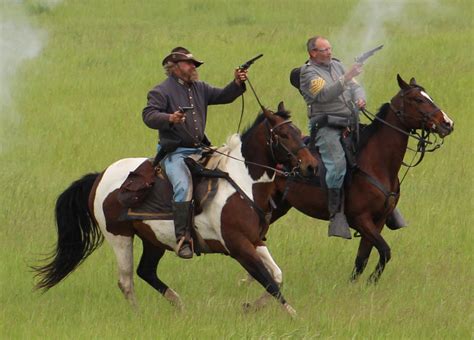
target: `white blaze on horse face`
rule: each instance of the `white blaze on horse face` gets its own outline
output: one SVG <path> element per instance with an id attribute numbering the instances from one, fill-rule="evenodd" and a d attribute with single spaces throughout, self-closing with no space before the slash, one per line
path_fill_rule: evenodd
<path id="1" fill-rule="evenodd" d="M 432 98 L 426 93 L 427 92 L 421 91 L 421 94 L 425 97 L 431 101 L 432 104 L 433 102 Z"/>
<path id="2" fill-rule="evenodd" d="M 441 110 L 441 112 L 442 112 L 445 123 L 450 127 L 453 127 L 453 122 L 444 111 Z"/>
<path id="3" fill-rule="evenodd" d="M 444 122 L 449 126 L 451 127 L 453 126 L 453 122 L 449 117 L 444 111 L 440 110 L 443 115 Z M 421 94 L 426 98 L 431 101 L 432 104 L 435 105 L 433 100 L 426 92 L 422 91 L 421 90 Z"/>

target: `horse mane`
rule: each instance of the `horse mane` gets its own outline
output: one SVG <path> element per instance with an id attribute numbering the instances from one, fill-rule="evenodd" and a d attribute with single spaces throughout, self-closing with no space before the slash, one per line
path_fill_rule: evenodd
<path id="1" fill-rule="evenodd" d="M 255 127 L 257 126 L 266 118 L 262 111 L 260 112 L 255 120 L 251 125 L 246 127 L 241 136 L 242 140 L 246 138 Z M 291 117 L 291 113 L 292 112 L 284 110 L 286 111 L 279 111 L 275 113 L 274 114 L 286 120 L 290 118 Z"/>
<path id="2" fill-rule="evenodd" d="M 376 119 L 375 119 L 368 125 L 367 125 L 360 130 L 359 144 L 358 149 L 359 152 L 363 150 L 363 149 L 367 144 L 370 139 L 375 133 L 383 123 Z M 380 108 L 376 116 L 381 119 L 385 119 L 390 107 L 390 103 L 384 103 Z"/>

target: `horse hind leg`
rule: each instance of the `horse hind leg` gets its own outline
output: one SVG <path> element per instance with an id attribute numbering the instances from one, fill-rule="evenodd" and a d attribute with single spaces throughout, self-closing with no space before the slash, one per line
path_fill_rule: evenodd
<path id="1" fill-rule="evenodd" d="M 138 307 L 134 291 L 133 274 L 133 236 L 123 236 L 110 234 L 106 234 L 106 238 L 113 248 L 116 258 L 118 266 L 118 273 L 119 275 L 118 286 L 124 295 L 126 299 L 134 308 Z"/>
<path id="2" fill-rule="evenodd" d="M 137 270 L 137 275 L 141 278 L 166 298 L 171 304 L 179 309 L 183 309 L 183 304 L 180 297 L 174 290 L 170 288 L 162 281 L 157 277 L 157 268 L 160 260 L 164 254 L 165 249 L 154 245 L 145 239 L 142 239 L 143 245 L 143 252 Z"/>

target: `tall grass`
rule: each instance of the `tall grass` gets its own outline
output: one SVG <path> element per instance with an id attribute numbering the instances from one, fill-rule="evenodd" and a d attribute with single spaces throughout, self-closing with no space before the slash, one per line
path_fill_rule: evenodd
<path id="1" fill-rule="evenodd" d="M 164 78 L 160 60 L 176 45 L 184 45 L 206 63 L 199 69 L 201 78 L 217 86 L 223 86 L 232 78 L 233 68 L 258 53 L 265 54 L 250 70 L 250 77 L 264 104 L 274 108 L 281 99 L 293 112 L 293 120 L 302 128 L 306 126 L 305 104 L 288 82 L 289 70 L 305 61 L 305 40 L 314 34 L 336 37 L 358 3 L 347 0 L 319 2 L 307 1 L 140 1 L 86 0 L 58 2 L 55 6 L 39 1 L 7 4 L 5 11 L 23 11 L 32 25 L 48 33 L 41 56 L 25 62 L 11 84 L 14 106 L 7 109 L 16 119 L 2 119 L 0 222 L 0 277 L 0 334 L 6 338 L 329 338 L 470 338 L 472 334 L 473 299 L 472 174 L 473 44 L 472 4 L 469 0 L 437 1 L 410 0 L 403 14 L 386 23 L 385 48 L 366 65 L 362 79 L 372 111 L 397 93 L 396 74 L 416 78 L 455 122 L 455 130 L 439 151 L 428 155 L 420 166 L 410 171 L 402 187 L 401 209 L 411 226 L 398 232 L 384 231 L 384 236 L 392 248 L 393 257 L 377 287 L 365 285 L 366 273 L 355 285 L 347 282 L 359 242 L 327 239 L 326 224 L 293 211 L 269 229 L 268 246 L 284 273 L 284 294 L 300 315 L 292 322 L 274 302 L 267 310 L 244 315 L 240 304 L 258 297 L 263 290 L 258 285 L 237 288 L 237 281 L 245 275 L 235 260 L 221 256 L 204 256 L 187 263 L 167 253 L 159 266 L 159 276 L 181 294 L 187 309 L 179 314 L 142 280 L 134 280 L 141 310 L 137 313 L 129 308 L 116 285 L 116 263 L 110 247 L 106 243 L 60 285 L 43 295 L 32 291 L 34 280 L 28 266 L 52 247 L 56 239 L 52 210 L 56 198 L 72 181 L 89 171 L 99 171 L 117 159 L 132 156 L 153 156 L 157 134 L 143 125 L 140 115 L 149 89 Z M 237 127 L 241 103 L 237 101 L 231 105 L 210 107 L 207 132 L 215 144 L 221 144 Z M 252 122 L 259 107 L 249 91 L 245 98 L 244 124 Z M 345 55 L 342 42 L 332 40 L 336 54 Z M 373 270 L 378 257 L 374 251 L 367 271 Z M 142 248 L 137 240 L 135 251 L 137 262 Z M 380 7 L 391 3 L 380 0 Z"/>

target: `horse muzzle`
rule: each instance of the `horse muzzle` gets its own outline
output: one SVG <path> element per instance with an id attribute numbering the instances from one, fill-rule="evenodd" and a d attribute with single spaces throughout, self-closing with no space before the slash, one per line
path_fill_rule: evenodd
<path id="1" fill-rule="evenodd" d="M 437 125 L 434 131 L 442 138 L 443 138 L 452 133 L 454 129 L 454 124 L 452 121 L 450 122 L 443 121 L 441 124 Z"/>
<path id="2" fill-rule="evenodd" d="M 302 175 L 305 176 L 310 176 L 315 174 L 317 169 L 318 163 L 316 159 L 307 148 L 303 148 L 298 154 L 299 158 L 299 171 L 300 169 Z"/>

